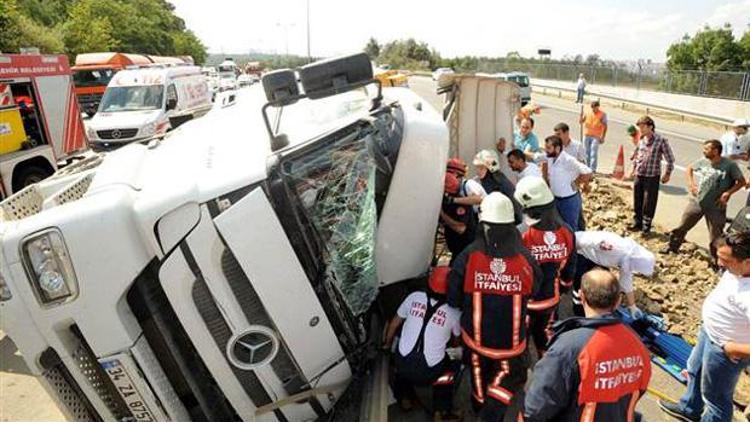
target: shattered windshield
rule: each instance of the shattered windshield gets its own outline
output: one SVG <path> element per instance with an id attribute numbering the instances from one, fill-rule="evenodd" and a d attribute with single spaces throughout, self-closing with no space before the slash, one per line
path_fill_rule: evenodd
<path id="1" fill-rule="evenodd" d="M 311 152 L 284 163 L 284 174 L 293 190 L 300 199 L 306 212 L 326 246 L 325 262 L 329 276 L 342 292 L 354 314 L 364 313 L 378 294 L 378 286 L 374 253 L 377 218 L 375 199 L 375 184 L 376 165 L 368 150 L 365 140 L 358 137 L 356 133 L 330 143 L 324 143 Z"/>

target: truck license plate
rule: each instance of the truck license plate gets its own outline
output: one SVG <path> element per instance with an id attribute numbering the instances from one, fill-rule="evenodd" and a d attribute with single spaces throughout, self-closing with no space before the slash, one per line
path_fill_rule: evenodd
<path id="1" fill-rule="evenodd" d="M 113 382 L 115 387 L 125 402 L 135 421 L 149 422 L 155 422 L 156 420 L 137 388 L 131 377 L 128 373 L 125 366 L 121 361 L 122 356 L 100 359 L 100 364 Z"/>

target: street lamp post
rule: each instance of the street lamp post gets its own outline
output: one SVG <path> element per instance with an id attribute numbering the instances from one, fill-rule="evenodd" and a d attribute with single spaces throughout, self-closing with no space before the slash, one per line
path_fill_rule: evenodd
<path id="1" fill-rule="evenodd" d="M 310 0 L 306 0 L 306 21 L 307 43 L 307 51 L 308 63 L 312 62 L 311 58 L 310 41 Z"/>

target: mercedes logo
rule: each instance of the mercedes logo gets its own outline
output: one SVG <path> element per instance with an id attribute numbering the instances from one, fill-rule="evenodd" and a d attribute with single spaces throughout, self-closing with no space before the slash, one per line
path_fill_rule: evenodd
<path id="1" fill-rule="evenodd" d="M 239 369 L 250 370 L 269 363 L 275 356 L 279 347 L 278 342 L 272 330 L 263 326 L 253 326 L 233 336 L 227 344 L 227 355 L 231 363 Z"/>
<path id="2" fill-rule="evenodd" d="M 121 135 L 122 135 L 120 130 L 118 129 L 114 129 L 111 134 L 112 138 L 115 139 L 120 139 Z"/>

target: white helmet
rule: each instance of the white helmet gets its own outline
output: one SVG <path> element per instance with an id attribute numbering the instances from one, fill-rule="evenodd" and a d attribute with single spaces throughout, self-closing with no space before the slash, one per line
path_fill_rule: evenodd
<path id="1" fill-rule="evenodd" d="M 497 153 L 491 150 L 480 150 L 475 156 L 472 163 L 476 166 L 483 166 L 487 168 L 490 172 L 494 173 L 500 169 L 499 159 Z"/>
<path id="2" fill-rule="evenodd" d="M 739 119 L 734 120 L 732 126 L 735 127 L 746 127 L 750 126 L 750 122 L 746 119 L 741 118 Z"/>
<path id="3" fill-rule="evenodd" d="M 483 199 L 480 206 L 479 221 L 482 222 L 500 224 L 511 224 L 515 222 L 514 210 L 512 201 L 506 196 L 499 192 L 492 192 Z"/>
<path id="4" fill-rule="evenodd" d="M 545 205 L 552 203 L 554 199 L 552 192 L 546 183 L 541 177 L 532 176 L 528 176 L 520 179 L 515 188 L 514 197 L 524 209 Z"/>

